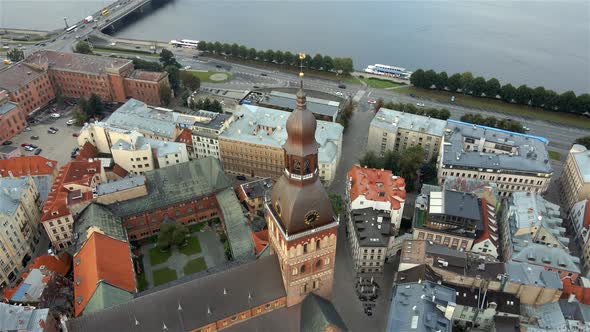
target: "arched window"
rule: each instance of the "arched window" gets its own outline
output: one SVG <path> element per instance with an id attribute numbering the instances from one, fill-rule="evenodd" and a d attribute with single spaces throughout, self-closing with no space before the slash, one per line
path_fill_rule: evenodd
<path id="1" fill-rule="evenodd" d="M 302 265 L 300 268 L 300 273 L 303 273 L 301 274 L 305 273 L 305 265 Z"/>
<path id="2" fill-rule="evenodd" d="M 303 245 L 303 252 L 304 254 L 308 252 L 308 245 L 309 244 L 305 243 Z"/>
<path id="3" fill-rule="evenodd" d="M 318 268 L 321 266 L 321 260 L 318 260 L 315 265 L 317 269 Z"/>
<path id="4" fill-rule="evenodd" d="M 316 241 L 316 250 L 319 250 L 320 248 L 320 242 L 321 242 L 318 238 Z"/>

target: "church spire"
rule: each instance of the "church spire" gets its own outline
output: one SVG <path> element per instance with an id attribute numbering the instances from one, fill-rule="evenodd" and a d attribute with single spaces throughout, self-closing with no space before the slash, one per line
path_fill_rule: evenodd
<path id="1" fill-rule="evenodd" d="M 303 60 L 305 59 L 306 55 L 303 53 L 299 53 L 300 65 L 300 70 L 299 74 L 300 80 L 300 86 L 298 91 L 296 95 L 297 99 L 297 110 L 303 111 L 307 109 L 306 106 L 306 97 L 305 93 L 303 89 L 303 79 L 304 75 L 303 68 Z"/>

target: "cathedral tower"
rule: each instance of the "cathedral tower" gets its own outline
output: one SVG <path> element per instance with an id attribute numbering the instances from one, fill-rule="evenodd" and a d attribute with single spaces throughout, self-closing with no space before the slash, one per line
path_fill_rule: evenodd
<path id="1" fill-rule="evenodd" d="M 338 222 L 334 217 L 330 200 L 319 179 L 318 160 L 318 144 L 315 138 L 316 120 L 313 114 L 306 108 L 306 99 L 302 82 L 297 95 L 297 107 L 289 116 L 286 126 L 288 137 L 286 142 L 283 146 L 285 162 L 285 168 L 282 175 L 273 186 L 271 197 L 266 203 L 266 217 L 268 225 L 271 253 L 278 255 L 287 296 L 287 307 L 301 302 L 309 293 L 315 293 L 330 300 L 332 289 L 334 270 Z"/>

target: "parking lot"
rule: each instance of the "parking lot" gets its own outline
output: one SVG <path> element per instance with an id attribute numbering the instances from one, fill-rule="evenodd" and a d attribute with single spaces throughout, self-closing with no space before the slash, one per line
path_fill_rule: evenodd
<path id="1" fill-rule="evenodd" d="M 12 145 L 21 149 L 23 156 L 34 155 L 34 151 L 26 151 L 21 145 L 25 143 L 33 144 L 42 149 L 41 156 L 49 159 L 58 161 L 59 168 L 72 159 L 70 153 L 77 145 L 77 139 L 71 135 L 80 131 L 80 127 L 73 125 L 67 127 L 66 122 L 71 119 L 72 108 L 65 110 L 58 111 L 62 116 L 56 119 L 50 117 L 51 111 L 51 107 L 45 112 L 35 116 L 35 123 L 30 124 L 30 131 L 25 130 L 11 139 Z M 55 134 L 51 134 L 47 131 L 51 126 L 60 130 Z M 39 136 L 37 140 L 31 139 L 32 136 Z"/>

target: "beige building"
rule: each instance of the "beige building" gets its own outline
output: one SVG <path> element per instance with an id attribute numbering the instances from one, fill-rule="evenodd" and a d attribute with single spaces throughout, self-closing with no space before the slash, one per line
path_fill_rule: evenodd
<path id="1" fill-rule="evenodd" d="M 185 144 L 181 143 L 164 141 L 146 138 L 137 134 L 128 136 L 128 141 L 121 139 L 111 147 L 111 151 L 114 162 L 130 173 L 135 174 L 142 174 L 153 169 L 166 167 L 189 161 L 188 153 Z"/>
<path id="2" fill-rule="evenodd" d="M 93 192 L 93 196 L 96 202 L 107 205 L 147 195 L 147 190 L 145 177 L 142 175 L 137 175 L 135 176 L 130 176 L 120 179 L 104 183 L 98 184 Z"/>
<path id="3" fill-rule="evenodd" d="M 3 288 L 17 280 L 26 267 L 28 262 L 34 257 L 35 250 L 40 238 L 40 231 L 39 224 L 40 218 L 39 195 L 34 182 L 30 176 L 15 178 L 0 178 L 0 185 L 0 287 Z"/>
<path id="4" fill-rule="evenodd" d="M 381 108 L 370 123 L 367 148 L 379 156 L 383 156 L 387 150 L 399 152 L 414 146 L 420 146 L 426 151 L 425 160 L 429 160 L 434 157 L 438 153 L 447 121 L 398 111 L 384 108 Z"/>
<path id="5" fill-rule="evenodd" d="M 195 121 L 192 126 L 192 141 L 195 153 L 197 158 L 204 158 L 210 156 L 219 159 L 219 136 L 229 125 L 233 119 L 231 115 L 201 110 L 196 115 Z"/>
<path id="6" fill-rule="evenodd" d="M 587 199 L 590 199 L 590 153 L 584 145 L 574 144 L 568 153 L 561 178 L 561 189 L 562 199 L 565 204 L 566 210 L 569 210 L 576 202 Z"/>
<path id="7" fill-rule="evenodd" d="M 447 176 L 452 176 L 469 179 L 486 180 L 497 183 L 500 196 L 506 197 L 513 192 L 523 191 L 535 193 L 544 193 L 548 188 L 553 172 L 546 147 L 548 141 L 544 138 L 501 130 L 452 120 L 448 120 L 438 158 L 438 180 L 441 185 Z"/>

